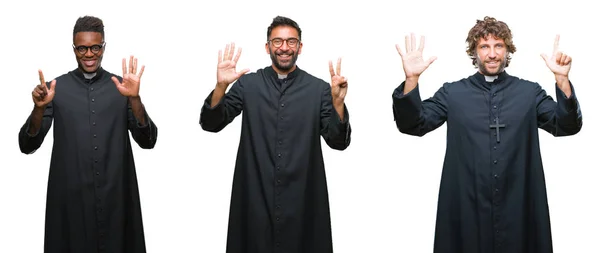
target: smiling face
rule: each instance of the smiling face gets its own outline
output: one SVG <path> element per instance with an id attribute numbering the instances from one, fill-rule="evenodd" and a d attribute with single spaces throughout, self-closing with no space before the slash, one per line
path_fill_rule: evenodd
<path id="1" fill-rule="evenodd" d="M 104 43 L 102 34 L 98 32 L 77 32 L 74 37 L 74 51 L 79 68 L 85 73 L 92 73 L 96 72 L 101 65 L 104 49 Z M 80 49 L 84 48 L 84 50 Z"/>
<path id="2" fill-rule="evenodd" d="M 268 42 L 266 43 L 265 48 L 272 61 L 272 65 L 276 72 L 280 74 L 286 74 L 292 72 L 296 67 L 296 61 L 302 49 L 302 42 L 300 42 L 298 31 L 294 28 L 290 26 L 278 26 L 272 29 Z"/>
<path id="3" fill-rule="evenodd" d="M 480 73 L 484 75 L 491 76 L 497 75 L 503 71 L 506 66 L 507 62 L 507 53 L 506 46 L 503 40 L 495 37 L 489 34 L 486 38 L 480 38 L 476 48 L 476 60 L 478 69 Z"/>

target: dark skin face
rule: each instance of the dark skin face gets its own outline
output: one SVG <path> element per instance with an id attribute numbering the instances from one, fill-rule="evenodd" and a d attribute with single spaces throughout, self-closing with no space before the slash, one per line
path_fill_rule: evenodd
<path id="1" fill-rule="evenodd" d="M 104 46 L 96 53 L 92 52 L 92 48 L 88 48 L 86 52 L 82 54 L 77 49 L 77 47 L 82 46 L 92 47 L 94 45 L 103 45 L 103 38 L 100 32 L 77 32 L 74 38 L 74 44 L 75 48 L 73 49 L 75 54 L 79 69 L 86 73 L 92 73 L 96 72 L 101 65 L 101 63 L 104 51 Z"/>

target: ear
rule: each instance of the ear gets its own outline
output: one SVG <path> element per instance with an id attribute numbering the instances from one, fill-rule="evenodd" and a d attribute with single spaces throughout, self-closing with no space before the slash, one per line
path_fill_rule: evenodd
<path id="1" fill-rule="evenodd" d="M 269 42 L 265 43 L 265 49 L 267 54 L 270 54 L 269 43 L 267 43 Z"/>
<path id="2" fill-rule="evenodd" d="M 303 43 L 301 42 L 300 41 L 298 48 L 298 55 L 300 55 L 302 50 Z"/>

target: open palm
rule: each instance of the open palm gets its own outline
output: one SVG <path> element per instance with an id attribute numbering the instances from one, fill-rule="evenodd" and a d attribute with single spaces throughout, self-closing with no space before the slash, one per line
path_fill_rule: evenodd
<path id="1" fill-rule="evenodd" d="M 129 97 L 138 97 L 140 88 L 140 81 L 145 68 L 145 66 L 142 66 L 138 75 L 137 70 L 137 58 L 132 57 L 131 55 L 129 63 L 129 67 L 127 67 L 126 61 L 125 57 L 122 61 L 122 66 L 123 72 L 122 83 L 114 76 L 111 78 L 115 84 L 120 93 L 124 96 Z"/>
<path id="2" fill-rule="evenodd" d="M 416 48 L 416 42 L 415 35 L 411 34 L 409 38 L 408 34 L 405 38 L 405 42 L 406 52 L 404 53 L 401 49 L 400 45 L 396 44 L 396 48 L 402 59 L 403 66 L 405 74 L 407 78 L 416 77 L 420 76 L 429 66 L 437 57 L 432 57 L 426 61 L 424 60 L 422 55 L 424 47 L 424 36 L 421 36 L 420 44 L 418 48 Z"/>
<path id="3" fill-rule="evenodd" d="M 226 87 L 233 82 L 249 71 L 249 69 L 245 69 L 239 72 L 236 71 L 236 66 L 242 51 L 240 47 L 237 53 L 234 58 L 235 47 L 235 43 L 231 43 L 230 45 L 226 45 L 224 52 L 219 50 L 217 70 L 217 84 Z"/>

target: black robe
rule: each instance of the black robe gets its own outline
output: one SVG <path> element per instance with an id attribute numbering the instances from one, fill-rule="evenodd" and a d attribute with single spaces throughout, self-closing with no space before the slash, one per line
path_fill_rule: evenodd
<path id="1" fill-rule="evenodd" d="M 30 120 L 30 116 L 19 132 L 19 145 L 22 153 L 33 154 L 40 146 L 54 121 L 54 141 L 52 151 L 47 192 L 45 238 L 44 253 L 146 253 L 137 180 L 129 132 L 142 149 L 154 148 L 157 136 L 157 127 L 146 113 L 146 125 L 140 125 L 134 117 L 127 98 L 121 95 L 110 78 L 114 75 L 100 68 L 93 79 L 85 79 L 81 71 L 77 69 L 56 78 L 55 96 L 52 102 L 46 107 L 39 132 L 32 136 L 28 134 Z"/>
<path id="2" fill-rule="evenodd" d="M 200 115 L 200 124 L 205 131 L 218 132 L 231 122 L 243 111 L 241 135 L 235 168 L 230 206 L 227 246 L 227 253 L 277 253 L 323 253 L 332 252 L 332 240 L 328 196 L 320 136 L 322 136 L 331 149 L 343 150 L 349 146 L 351 131 L 347 109 L 344 108 L 343 122 L 332 105 L 331 88 L 329 84 L 297 68 L 284 79 L 279 81 L 276 73 L 271 66 L 248 74 L 238 79 L 215 108 L 211 108 L 212 91 L 206 99 Z"/>
<path id="3" fill-rule="evenodd" d="M 566 136 L 578 133 L 582 126 L 582 117 L 573 87 L 571 97 L 567 98 L 561 90 L 556 87 L 557 102 L 536 83 L 517 78 L 502 72 L 493 83 L 486 82 L 483 75 L 478 73 L 456 82 L 446 83 L 431 98 L 421 101 L 418 87 L 407 94 L 403 94 L 404 82 L 393 92 L 393 111 L 396 124 L 400 132 L 411 135 L 422 136 L 447 122 L 447 143 L 439 194 L 435 234 L 434 253 L 552 253 L 551 230 L 544 175 L 539 144 L 538 127 L 555 136 Z M 497 123 L 504 126 L 497 131 L 493 126 Z"/>

